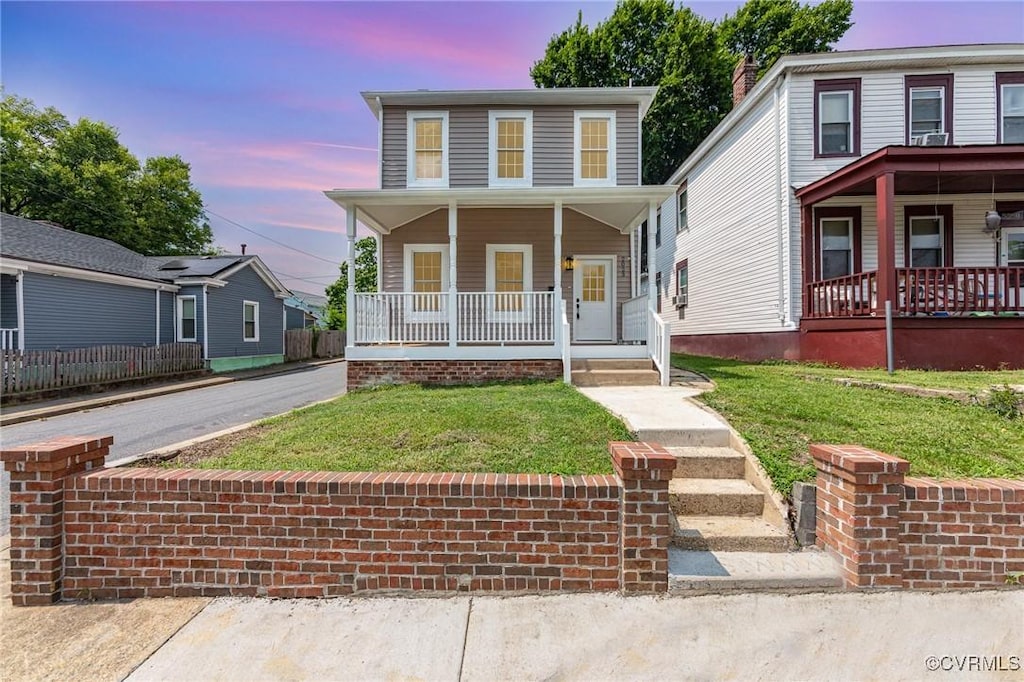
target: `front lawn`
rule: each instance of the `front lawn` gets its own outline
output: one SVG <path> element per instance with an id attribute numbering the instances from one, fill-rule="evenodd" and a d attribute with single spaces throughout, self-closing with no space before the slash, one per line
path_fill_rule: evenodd
<path id="1" fill-rule="evenodd" d="M 356 392 L 266 421 L 240 436 L 185 453 L 168 466 L 266 470 L 469 472 L 575 474 L 611 474 L 608 441 L 634 439 L 621 422 L 574 389 L 559 382 L 451 388 L 395 387 Z"/>
<path id="2" fill-rule="evenodd" d="M 719 412 L 744 436 L 780 491 L 788 496 L 794 481 L 811 481 L 815 471 L 808 455 L 808 443 L 859 444 L 909 460 L 912 474 L 945 477 L 1024 477 L 1024 419 L 1009 420 L 982 406 L 961 404 L 950 400 L 914 396 L 823 381 L 809 381 L 800 375 L 821 372 L 824 368 L 793 364 L 755 363 L 704 357 L 673 355 L 672 365 L 704 373 L 715 382 L 718 388 L 697 398 Z M 978 386 L 1005 383 L 1002 373 L 985 374 L 969 373 L 975 377 L 954 384 L 959 387 Z M 958 380 L 955 372 L 914 373 L 928 376 L 929 385 L 949 387 Z M 854 370 L 836 370 L 836 376 L 857 376 Z M 904 375 L 899 382 L 909 383 Z"/>
<path id="3" fill-rule="evenodd" d="M 811 376 L 827 378 L 846 378 L 888 384 L 901 384 L 936 389 L 949 389 L 968 392 L 977 394 L 994 386 L 1013 385 L 1024 385 L 1024 370 L 980 371 L 965 371 L 959 372 L 923 370 L 896 370 L 891 376 L 885 369 L 852 369 L 830 366 L 787 362 L 777 364 L 778 371 L 796 376 Z"/>

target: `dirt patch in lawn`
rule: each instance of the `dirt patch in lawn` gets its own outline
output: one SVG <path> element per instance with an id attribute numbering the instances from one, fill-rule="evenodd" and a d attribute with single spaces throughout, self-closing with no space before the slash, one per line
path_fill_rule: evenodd
<path id="1" fill-rule="evenodd" d="M 228 454 L 239 444 L 250 439 L 258 439 L 269 431 L 271 427 L 264 424 L 260 424 L 212 439 L 195 443 L 173 452 L 145 458 L 132 463 L 130 467 L 145 467 L 192 468 L 200 461 L 211 458 L 224 456 Z"/>

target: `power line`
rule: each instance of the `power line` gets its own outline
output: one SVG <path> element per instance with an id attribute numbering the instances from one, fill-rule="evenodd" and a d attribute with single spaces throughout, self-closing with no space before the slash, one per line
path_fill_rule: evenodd
<path id="1" fill-rule="evenodd" d="M 286 248 L 296 252 L 333 265 L 339 265 L 338 261 L 331 260 L 290 245 L 286 243 L 267 236 L 212 210 L 208 206 L 204 205 L 204 210 L 207 214 L 215 216 L 228 223 L 243 230 Z"/>

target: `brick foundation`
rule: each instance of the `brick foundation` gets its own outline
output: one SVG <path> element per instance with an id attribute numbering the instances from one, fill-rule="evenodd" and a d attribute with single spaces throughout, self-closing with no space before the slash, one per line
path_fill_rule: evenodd
<path id="1" fill-rule="evenodd" d="M 834 552 L 841 561 L 845 582 L 849 587 L 970 588 L 1004 585 L 1008 573 L 1024 571 L 1024 481 L 997 479 L 942 480 L 906 477 L 910 465 L 905 460 L 855 446 L 811 445 L 811 453 L 817 467 L 817 544 Z"/>
<path id="2" fill-rule="evenodd" d="M 112 439 L 68 439 L 2 452 L 12 477 L 12 593 L 16 605 L 48 603 L 59 599 L 242 595 L 284 597 L 317 597 L 390 591 L 496 592 L 593 591 L 657 592 L 666 590 L 669 529 L 668 483 L 671 456 L 657 447 L 630 442 L 609 445 L 617 476 L 291 472 L 100 468 Z"/>
<path id="3" fill-rule="evenodd" d="M 531 360 L 478 361 L 458 360 L 351 360 L 347 362 L 348 389 L 354 389 L 393 384 L 415 384 L 448 386 L 476 384 L 489 382 L 528 379 L 557 379 L 562 377 L 562 360 L 536 359 Z"/>

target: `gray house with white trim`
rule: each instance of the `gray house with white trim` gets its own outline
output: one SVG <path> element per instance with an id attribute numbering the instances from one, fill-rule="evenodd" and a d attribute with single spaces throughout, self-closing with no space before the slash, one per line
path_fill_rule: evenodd
<path id="1" fill-rule="evenodd" d="M 192 342 L 203 345 L 203 357 L 215 372 L 283 362 L 284 300 L 291 295 L 256 255 L 243 255 L 146 257 L 106 239 L 75 232 L 50 224 L 0 213 L 0 341 L 4 350 L 61 350 L 102 345 L 158 345 L 171 342 Z"/>

